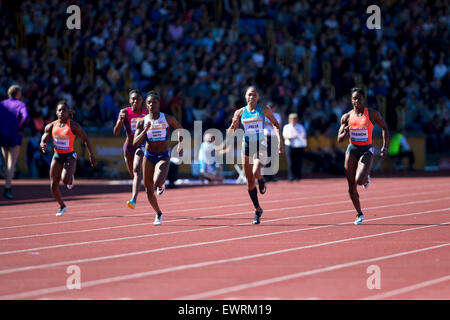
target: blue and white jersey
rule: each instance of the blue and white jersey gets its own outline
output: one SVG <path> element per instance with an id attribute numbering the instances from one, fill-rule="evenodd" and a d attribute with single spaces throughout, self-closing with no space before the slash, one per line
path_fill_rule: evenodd
<path id="1" fill-rule="evenodd" d="M 249 142 L 250 141 L 257 141 L 264 140 L 264 128 L 265 118 L 264 114 L 259 103 L 254 111 L 249 110 L 248 106 L 245 106 L 241 117 L 241 122 L 244 127 L 245 136 L 245 141 Z"/>
<path id="2" fill-rule="evenodd" d="M 149 121 L 151 125 L 151 126 L 149 130 L 147 131 L 146 140 L 148 142 L 163 141 L 167 141 L 169 137 L 169 125 L 167 121 L 164 113 L 160 112 L 160 115 L 158 119 L 153 119 L 155 120 L 150 119 L 150 114 L 146 115 L 144 118 L 144 129 Z"/>

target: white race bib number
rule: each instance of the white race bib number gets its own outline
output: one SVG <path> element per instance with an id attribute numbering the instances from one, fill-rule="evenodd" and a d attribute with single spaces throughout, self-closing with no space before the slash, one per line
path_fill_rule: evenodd
<path id="1" fill-rule="evenodd" d="M 68 136 L 54 136 L 54 147 L 60 150 L 69 150 L 70 141 Z"/>
<path id="2" fill-rule="evenodd" d="M 261 132 L 263 129 L 263 122 L 261 117 L 254 117 L 256 118 L 251 118 L 243 120 L 244 130 L 247 133 L 254 133 Z"/>
<path id="3" fill-rule="evenodd" d="M 132 118 L 130 122 L 131 122 L 131 132 L 134 134 L 136 130 L 137 123 L 140 118 Z"/>
<path id="4" fill-rule="evenodd" d="M 151 141 L 161 141 L 166 139 L 166 133 L 167 131 L 164 125 L 152 125 L 152 126 L 147 132 L 147 138 Z"/>
<path id="5" fill-rule="evenodd" d="M 367 142 L 369 137 L 368 130 L 366 129 L 353 129 L 351 130 L 350 131 L 350 137 L 351 141 L 360 142 Z"/>

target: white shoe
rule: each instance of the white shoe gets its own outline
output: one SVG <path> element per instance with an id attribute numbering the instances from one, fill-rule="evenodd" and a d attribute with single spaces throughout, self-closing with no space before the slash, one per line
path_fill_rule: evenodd
<path id="1" fill-rule="evenodd" d="M 368 175 L 368 182 L 362 186 L 364 187 L 362 188 L 367 189 L 369 187 L 371 182 L 370 175 Z"/>
<path id="2" fill-rule="evenodd" d="M 157 193 L 158 195 L 162 195 L 164 193 L 165 189 L 165 184 L 163 184 L 163 186 L 161 188 L 157 187 Z"/>
<path id="3" fill-rule="evenodd" d="M 72 184 L 68 185 L 67 184 L 67 188 L 70 190 L 73 189 L 75 181 L 74 176 L 72 177 L 73 179 L 72 180 Z"/>
<path id="4" fill-rule="evenodd" d="M 162 223 L 162 214 L 156 214 L 156 216 L 153 224 L 156 225 L 161 225 Z"/>
<path id="5" fill-rule="evenodd" d="M 64 207 L 59 209 L 57 213 L 56 212 L 56 216 L 63 216 L 66 211 L 68 210 L 67 206 Z"/>
<path id="6" fill-rule="evenodd" d="M 362 224 L 364 219 L 364 215 L 362 214 L 357 216 L 355 221 L 354 222 L 355 225 L 360 225 Z"/>

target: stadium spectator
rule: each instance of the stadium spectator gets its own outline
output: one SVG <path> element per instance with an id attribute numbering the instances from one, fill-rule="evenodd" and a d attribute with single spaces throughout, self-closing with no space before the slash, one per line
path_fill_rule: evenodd
<path id="1" fill-rule="evenodd" d="M 299 2 L 255 0 L 244 1 L 228 0 L 206 1 L 169 0 L 133 1 L 119 2 L 108 0 L 96 2 L 81 0 L 76 3 L 82 8 L 81 30 L 68 30 L 66 26 L 65 2 L 24 0 L 20 2 L 4 0 L 0 12 L 0 96 L 6 99 L 8 86 L 16 82 L 23 87 L 23 100 L 30 108 L 30 118 L 48 122 L 52 116 L 48 111 L 61 99 L 66 99 L 76 112 L 77 121 L 84 127 L 104 128 L 109 132 L 120 106 L 127 102 L 127 93 L 133 87 L 145 92 L 156 87 L 168 101 L 161 101 L 161 111 L 172 113 L 169 103 L 176 93 L 183 111 L 178 119 L 185 128 L 192 128 L 193 120 L 206 120 L 206 112 L 215 111 L 211 125 L 225 128 L 229 122 L 230 109 L 222 113 L 211 99 L 216 91 L 225 106 L 235 106 L 243 97 L 238 89 L 251 83 L 257 84 L 265 101 L 274 101 L 283 117 L 294 112 L 302 118 L 306 129 L 313 125 L 316 113 L 322 113 L 328 121 L 336 102 L 347 101 L 350 88 L 364 85 L 367 93 L 367 104 L 384 108 L 389 127 L 395 130 L 406 123 L 408 132 L 421 132 L 433 116 L 437 105 L 444 105 L 439 114 L 450 111 L 450 88 L 448 44 L 450 37 L 449 9 L 445 1 L 415 0 L 397 5 L 382 5 L 382 31 L 366 29 L 366 8 L 372 3 L 368 1 L 345 1 L 335 5 L 323 1 L 303 0 Z M 396 120 L 399 107 L 410 108 L 409 101 L 413 101 L 414 117 L 403 124 Z M 442 151 L 442 147 L 430 147 L 429 152 Z M 338 119 L 346 106 L 341 106 Z M 319 104 L 321 109 L 311 113 Z"/>
<path id="2" fill-rule="evenodd" d="M 304 127 L 298 121 L 298 115 L 295 113 L 291 113 L 288 117 L 289 124 L 284 125 L 282 133 L 284 140 L 286 153 L 286 157 L 288 169 L 288 181 L 293 181 L 295 180 L 300 181 L 302 178 L 302 173 L 303 155 L 304 149 L 307 145 L 307 140 L 306 131 Z"/>

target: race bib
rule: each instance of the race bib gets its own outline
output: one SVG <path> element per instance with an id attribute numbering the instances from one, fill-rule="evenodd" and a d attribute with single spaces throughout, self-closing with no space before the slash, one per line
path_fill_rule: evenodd
<path id="1" fill-rule="evenodd" d="M 369 138 L 369 136 L 368 129 L 351 129 L 350 132 L 350 137 L 351 141 L 360 142 L 367 142 Z"/>
<path id="2" fill-rule="evenodd" d="M 69 137 L 67 136 L 59 136 L 55 135 L 53 139 L 55 148 L 61 150 L 69 150 L 70 142 Z"/>
<path id="3" fill-rule="evenodd" d="M 149 141 L 161 141 L 166 140 L 166 135 L 167 131 L 165 125 L 163 124 L 155 124 L 151 126 L 151 127 L 147 132 L 147 137 Z"/>
<path id="4" fill-rule="evenodd" d="M 132 118 L 130 122 L 131 124 L 131 133 L 133 133 L 134 134 L 136 130 L 137 122 L 138 122 L 140 118 Z"/>
<path id="5" fill-rule="evenodd" d="M 251 118 L 245 119 L 242 121 L 244 126 L 244 131 L 247 133 L 257 133 L 263 130 L 263 124 L 262 117 L 253 117 L 255 118 Z"/>

